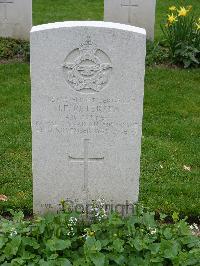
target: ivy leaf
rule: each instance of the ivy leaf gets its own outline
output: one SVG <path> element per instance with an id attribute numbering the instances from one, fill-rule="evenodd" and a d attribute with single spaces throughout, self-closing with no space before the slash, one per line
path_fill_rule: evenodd
<path id="1" fill-rule="evenodd" d="M 145 262 L 141 256 L 130 256 L 129 260 L 127 265 L 132 266 L 145 266 L 149 264 L 146 263 Z"/>
<path id="2" fill-rule="evenodd" d="M 179 220 L 179 213 L 175 212 L 174 212 L 172 216 L 173 221 L 176 222 Z"/>
<path id="3" fill-rule="evenodd" d="M 22 258 L 15 258 L 17 259 L 13 259 L 11 262 L 11 265 L 24 265 L 24 261 L 25 262 Z"/>
<path id="4" fill-rule="evenodd" d="M 155 220 L 154 216 L 155 218 L 155 213 L 153 212 L 148 213 L 150 212 L 148 212 L 143 214 L 143 218 L 144 224 L 148 227 L 155 227 L 156 223 L 155 224 Z"/>
<path id="5" fill-rule="evenodd" d="M 0 251 L 4 245 L 5 245 L 8 240 L 8 238 L 0 237 Z"/>
<path id="6" fill-rule="evenodd" d="M 170 228 L 166 228 L 163 233 L 166 239 L 171 239 L 173 235 Z"/>
<path id="7" fill-rule="evenodd" d="M 22 211 L 16 212 L 12 210 L 10 210 L 10 214 L 11 213 L 13 217 L 13 221 L 17 222 L 21 222 L 24 218 L 24 215 Z"/>
<path id="8" fill-rule="evenodd" d="M 177 225 L 178 229 L 180 235 L 184 236 L 188 236 L 188 235 L 190 236 L 191 235 L 191 231 L 189 226 L 188 225 L 185 221 L 181 220 Z"/>
<path id="9" fill-rule="evenodd" d="M 11 256 L 16 255 L 18 250 L 21 243 L 21 236 L 16 236 L 10 241 L 12 242 L 7 243 L 5 249 L 4 248 L 4 253 L 6 256 L 8 258 L 13 257 Z"/>
<path id="10" fill-rule="evenodd" d="M 73 262 L 73 266 L 88 266 L 88 263 L 84 260 L 86 259 L 81 258 L 77 259 L 77 260 Z"/>
<path id="11" fill-rule="evenodd" d="M 160 218 L 162 222 L 167 216 L 167 215 L 160 213 Z"/>
<path id="12" fill-rule="evenodd" d="M 151 254 L 155 254 L 154 255 L 158 253 L 160 249 L 160 243 L 153 243 L 148 246 L 150 247 L 148 247 L 151 252 Z"/>
<path id="13" fill-rule="evenodd" d="M 124 241 L 119 239 L 117 239 L 113 241 L 113 247 L 116 251 L 120 253 L 124 251 L 123 244 L 124 246 Z"/>
<path id="14" fill-rule="evenodd" d="M 46 246 L 53 252 L 59 250 L 63 250 L 69 248 L 71 245 L 71 241 L 69 240 L 64 240 L 53 238 L 55 239 L 47 240 Z"/>
<path id="15" fill-rule="evenodd" d="M 133 245 L 137 251 L 141 251 L 143 248 L 142 240 L 137 237 L 134 239 L 132 239 L 131 244 L 133 244 Z"/>
<path id="16" fill-rule="evenodd" d="M 0 262 L 5 262 L 3 261 L 7 258 L 6 257 L 5 255 L 1 255 L 0 258 Z"/>
<path id="17" fill-rule="evenodd" d="M 60 258 L 55 261 L 57 262 L 56 265 L 61 266 L 72 266 L 71 262 L 67 259 L 65 258 Z"/>
<path id="18" fill-rule="evenodd" d="M 161 249 L 163 253 L 163 257 L 168 259 L 172 259 L 176 257 L 178 253 L 180 246 L 175 240 L 170 240 L 172 241 L 163 239 L 161 241 Z"/>
<path id="19" fill-rule="evenodd" d="M 36 239 L 29 237 L 23 237 L 22 240 L 23 245 L 26 246 L 30 246 L 34 248 L 32 249 L 37 249 L 41 246 L 37 243 Z"/>
<path id="20" fill-rule="evenodd" d="M 93 237 L 88 237 L 85 243 L 85 247 L 86 249 L 89 253 L 92 252 L 97 252 L 101 250 L 101 242 L 99 240 L 95 241 L 97 240 Z"/>
<path id="21" fill-rule="evenodd" d="M 23 251 L 23 253 L 21 257 L 23 260 L 30 260 L 31 258 L 31 260 L 35 258 L 36 255 L 33 254 L 27 251 Z"/>
<path id="22" fill-rule="evenodd" d="M 155 264 L 151 264 L 154 265 L 159 266 L 163 266 L 163 258 L 159 257 L 154 257 L 156 258 L 152 258 L 149 260 Z"/>
<path id="23" fill-rule="evenodd" d="M 121 218 L 115 213 L 114 214 L 110 214 L 109 219 L 109 224 L 112 225 L 116 226 L 119 225 L 123 225 L 123 222 Z"/>
<path id="24" fill-rule="evenodd" d="M 125 262 L 125 257 L 122 255 L 115 255 L 111 258 L 119 265 L 126 265 L 124 264 Z"/>
<path id="25" fill-rule="evenodd" d="M 51 263 L 48 261 L 48 262 L 43 259 L 42 258 L 39 262 L 39 265 L 42 266 L 49 266 L 53 264 Z M 54 265 L 55 265 L 55 264 L 54 263 Z"/>
<path id="26" fill-rule="evenodd" d="M 90 257 L 92 261 L 95 265 L 96 266 L 104 266 L 105 259 L 105 255 L 99 252 L 100 253 L 97 253 L 93 255 L 90 256 Z"/>
<path id="27" fill-rule="evenodd" d="M 101 239 L 101 245 L 102 247 L 106 247 L 111 241 L 107 239 L 103 239 L 102 241 Z"/>
<path id="28" fill-rule="evenodd" d="M 53 254 L 49 257 L 47 258 L 50 260 L 54 260 L 60 255 L 56 254 Z"/>
<path id="29" fill-rule="evenodd" d="M 195 246 L 199 243 L 200 243 L 198 239 L 199 238 L 194 237 L 196 236 L 190 235 L 192 236 L 184 236 L 181 240 L 181 242 L 185 245 L 186 245 L 190 248 Z"/>

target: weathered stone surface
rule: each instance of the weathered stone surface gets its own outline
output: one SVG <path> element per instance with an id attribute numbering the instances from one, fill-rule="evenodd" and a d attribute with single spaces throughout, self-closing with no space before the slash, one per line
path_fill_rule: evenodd
<path id="1" fill-rule="evenodd" d="M 156 0 L 104 0 L 104 19 L 105 21 L 116 22 L 133 25 L 133 26 L 145 28 L 147 33 L 147 39 L 149 39 L 153 40 L 154 38 L 154 30 L 155 18 Z"/>
<path id="2" fill-rule="evenodd" d="M 29 40 L 30 32 L 32 25 L 32 0 L 0 0 L 0 36 L 3 37 L 9 37 L 17 39 Z"/>
<path id="3" fill-rule="evenodd" d="M 102 22 L 64 22 L 33 27 L 31 33 L 31 68 L 32 90 L 32 143 L 34 191 L 34 212 L 44 212 L 47 208 L 56 210 L 61 199 L 68 200 L 85 204 L 103 197 L 106 203 L 121 204 L 128 202 L 134 202 L 138 201 L 139 185 L 141 140 L 143 103 L 145 52 L 145 45 L 146 39 L 145 30 L 126 25 Z"/>

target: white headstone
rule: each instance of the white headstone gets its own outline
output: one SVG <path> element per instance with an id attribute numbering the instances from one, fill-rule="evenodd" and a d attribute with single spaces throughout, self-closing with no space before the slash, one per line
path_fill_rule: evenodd
<path id="1" fill-rule="evenodd" d="M 104 21 L 117 22 L 132 25 L 137 27 L 141 27 L 146 29 L 147 35 L 147 39 L 149 39 L 153 40 L 154 38 L 154 30 L 155 18 L 156 0 L 104 0 Z"/>
<path id="2" fill-rule="evenodd" d="M 9 37 L 17 39 L 28 40 L 29 40 L 30 32 L 32 25 L 32 0 L 0 0 L 0 37 Z"/>
<path id="3" fill-rule="evenodd" d="M 107 204 L 123 204 L 127 202 L 137 202 L 139 190 L 140 158 L 143 105 L 144 76 L 145 66 L 145 30 L 127 25 L 102 22 L 61 22 L 33 27 L 31 33 L 31 68 L 32 90 L 32 142 L 34 212 L 45 212 L 46 208 L 56 210 L 61 199 L 73 201 L 73 203 L 88 204 L 93 200 L 103 198 Z"/>

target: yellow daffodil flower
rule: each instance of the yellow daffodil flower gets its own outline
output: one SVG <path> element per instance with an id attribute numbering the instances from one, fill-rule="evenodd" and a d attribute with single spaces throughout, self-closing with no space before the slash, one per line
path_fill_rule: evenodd
<path id="1" fill-rule="evenodd" d="M 198 30 L 200 30 L 200 22 L 198 23 L 196 23 L 197 29 Z"/>
<path id="2" fill-rule="evenodd" d="M 190 6 L 187 6 L 188 13 L 192 8 L 192 5 L 188 5 Z"/>
<path id="3" fill-rule="evenodd" d="M 91 237 L 95 235 L 95 232 L 91 231 L 90 233 L 89 231 L 89 236 L 91 236 Z"/>
<path id="4" fill-rule="evenodd" d="M 176 11 L 178 11 L 178 16 L 183 16 L 183 17 L 187 16 L 188 10 L 184 7 L 180 7 L 180 9 Z"/>
<path id="5" fill-rule="evenodd" d="M 176 11 L 176 6 L 173 6 L 169 7 L 169 10 L 172 11 Z"/>
<path id="6" fill-rule="evenodd" d="M 60 201 L 60 204 L 64 204 L 65 202 L 64 198 L 63 200 L 62 198 Z"/>
<path id="7" fill-rule="evenodd" d="M 168 17 L 167 21 L 169 25 L 171 25 L 178 20 L 176 19 L 177 17 L 178 16 L 174 16 L 173 12 L 170 16 L 169 14 Z"/>

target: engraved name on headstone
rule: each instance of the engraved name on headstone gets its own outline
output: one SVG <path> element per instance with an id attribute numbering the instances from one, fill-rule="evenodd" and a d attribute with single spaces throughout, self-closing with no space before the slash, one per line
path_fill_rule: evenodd
<path id="1" fill-rule="evenodd" d="M 31 33 L 31 69 L 32 91 L 32 132 L 33 188 L 34 212 L 43 213 L 48 210 L 55 211 L 59 209 L 59 203 L 61 199 L 68 200 L 86 205 L 102 197 L 107 204 L 121 204 L 137 202 L 139 190 L 140 157 L 143 104 L 145 45 L 146 38 L 144 30 L 127 25 L 102 22 L 64 22 L 33 27 Z"/>
<path id="2" fill-rule="evenodd" d="M 104 0 L 104 20 L 106 21 L 117 22 L 128 24 L 139 27 L 145 28 L 147 33 L 147 38 L 153 40 L 154 38 L 154 32 L 155 16 L 156 0 Z"/>
<path id="3" fill-rule="evenodd" d="M 30 33 L 29 35 L 29 33 L 32 26 L 32 0 L 0 0 L 0 37 L 12 37 L 10 38 L 29 40 Z"/>

